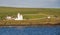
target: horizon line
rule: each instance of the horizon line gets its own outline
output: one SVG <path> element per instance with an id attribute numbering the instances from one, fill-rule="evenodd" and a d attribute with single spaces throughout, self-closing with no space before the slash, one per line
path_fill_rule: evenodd
<path id="1" fill-rule="evenodd" d="M 6 7 L 17 8 L 60 8 L 60 7 L 24 7 L 12 6 L 0 6 L 1 7 Z"/>

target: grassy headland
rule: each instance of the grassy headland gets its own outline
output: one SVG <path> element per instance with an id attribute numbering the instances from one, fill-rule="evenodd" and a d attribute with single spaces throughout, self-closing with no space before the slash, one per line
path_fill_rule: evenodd
<path id="1" fill-rule="evenodd" d="M 12 26 L 15 22 L 15 25 L 18 21 L 18 25 L 22 23 L 22 24 L 26 25 L 24 24 L 32 24 L 30 23 L 36 24 L 34 23 L 38 24 L 36 23 L 40 24 L 44 24 L 45 22 L 45 24 L 50 23 L 54 24 L 55 23 L 60 23 L 60 8 L 17 8 L 5 7 L 0 7 L 0 22 L 1 24 L 0 25 L 3 24 L 7 23 L 8 26 L 10 23 L 13 23 Z M 5 20 L 5 18 L 7 15 L 11 16 L 16 17 L 17 13 L 21 13 L 23 15 L 24 19 L 28 19 L 27 20 L 17 21 L 12 20 L 10 21 L 11 20 L 6 21 L 8 20 Z M 51 16 L 53 18 L 47 19 L 47 18 L 47 16 Z M 38 19 L 36 20 L 28 20 L 30 19 Z M 44 19 L 39 19 L 42 18 Z M 46 18 L 44 18 L 45 16 Z"/>
<path id="2" fill-rule="evenodd" d="M 55 15 L 59 17 L 60 17 L 60 8 L 14 8 L 4 7 L 0 7 L 0 20 L 2 17 L 2 19 L 8 15 L 11 16 L 15 17 L 19 11 L 24 17 L 24 19 L 28 18 L 29 19 L 34 18 L 38 18 L 45 17 L 50 15 L 54 15 L 55 17 Z M 33 15 L 28 15 L 31 14 Z M 35 15 L 34 16 L 34 14 L 35 14 Z"/>

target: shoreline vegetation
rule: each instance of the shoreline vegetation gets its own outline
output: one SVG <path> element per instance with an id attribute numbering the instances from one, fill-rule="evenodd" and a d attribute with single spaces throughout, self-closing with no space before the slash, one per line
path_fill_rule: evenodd
<path id="1" fill-rule="evenodd" d="M 48 25 L 60 25 L 60 8 L 16 8 L 4 7 L 0 7 L 0 26 L 35 26 Z M 23 16 L 24 20 L 14 21 L 16 20 L 7 20 L 5 19 L 7 15 L 8 16 L 16 17 L 17 13 L 21 13 Z M 50 16 L 52 17 L 48 19 L 47 17 Z M 47 18 L 44 18 L 45 17 Z"/>

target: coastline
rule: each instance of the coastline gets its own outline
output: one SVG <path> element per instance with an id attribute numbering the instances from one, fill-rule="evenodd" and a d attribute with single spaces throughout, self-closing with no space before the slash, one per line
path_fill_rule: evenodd
<path id="1" fill-rule="evenodd" d="M 46 26 L 44 25 L 49 26 L 53 26 L 60 25 L 60 20 L 58 21 L 55 20 L 53 21 L 50 20 L 50 21 L 46 19 L 46 20 L 41 21 L 43 20 L 17 20 L 19 21 L 13 20 L 0 20 L 0 26 Z"/>

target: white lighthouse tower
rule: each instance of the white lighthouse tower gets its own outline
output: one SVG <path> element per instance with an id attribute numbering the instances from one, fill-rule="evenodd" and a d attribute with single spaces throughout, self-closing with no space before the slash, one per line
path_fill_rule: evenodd
<path id="1" fill-rule="evenodd" d="M 23 16 L 19 13 L 18 12 L 17 17 L 15 20 L 23 20 Z"/>

